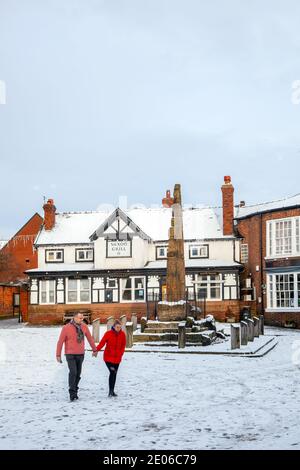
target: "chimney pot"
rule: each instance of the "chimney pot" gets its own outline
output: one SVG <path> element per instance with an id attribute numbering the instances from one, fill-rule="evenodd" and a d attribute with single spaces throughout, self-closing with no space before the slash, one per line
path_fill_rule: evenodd
<path id="1" fill-rule="evenodd" d="M 167 190 L 166 192 L 166 196 L 162 199 L 162 203 L 163 207 L 168 208 L 172 207 L 172 206 L 174 202 L 174 198 L 171 197 L 171 193 L 170 190 Z"/>

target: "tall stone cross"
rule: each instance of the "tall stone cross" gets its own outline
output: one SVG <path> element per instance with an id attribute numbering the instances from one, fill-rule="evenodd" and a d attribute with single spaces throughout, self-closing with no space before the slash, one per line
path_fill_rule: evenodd
<path id="1" fill-rule="evenodd" d="M 172 213 L 171 226 L 169 230 L 169 238 L 167 260 L 166 294 L 168 302 L 177 302 L 181 300 L 185 300 L 185 272 L 184 249 L 183 224 L 182 202 L 181 195 L 181 188 L 180 184 L 175 184 L 174 191 L 174 202 L 172 206 Z"/>

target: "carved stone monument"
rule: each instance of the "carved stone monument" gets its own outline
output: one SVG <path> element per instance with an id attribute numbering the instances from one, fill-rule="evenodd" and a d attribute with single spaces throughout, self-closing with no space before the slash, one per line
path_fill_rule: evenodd
<path id="1" fill-rule="evenodd" d="M 175 184 L 173 200 L 171 226 L 169 230 L 169 236 L 167 260 L 166 291 L 166 299 L 158 303 L 158 317 L 159 321 L 180 321 L 186 318 L 187 314 L 187 306 L 185 292 L 186 288 L 185 283 L 184 239 L 183 236 L 183 216 L 182 211 L 181 188 L 180 184 Z"/>

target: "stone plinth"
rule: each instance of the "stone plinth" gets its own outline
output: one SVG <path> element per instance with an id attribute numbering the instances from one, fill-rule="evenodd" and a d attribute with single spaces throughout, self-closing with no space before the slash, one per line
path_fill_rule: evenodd
<path id="1" fill-rule="evenodd" d="M 157 307 L 158 309 L 158 317 L 159 321 L 180 321 L 186 319 L 187 313 L 187 307 L 190 307 L 189 306 L 185 301 L 181 301 L 177 303 L 175 302 L 171 303 L 165 302 L 159 302 Z"/>

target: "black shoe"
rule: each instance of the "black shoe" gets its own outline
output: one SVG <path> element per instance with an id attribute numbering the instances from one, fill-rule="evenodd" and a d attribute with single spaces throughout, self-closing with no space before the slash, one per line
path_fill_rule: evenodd
<path id="1" fill-rule="evenodd" d="M 112 398 L 113 397 L 117 397 L 118 396 L 113 390 L 111 393 Z"/>
<path id="2" fill-rule="evenodd" d="M 77 394 L 74 398 L 76 400 L 80 399 L 79 398 Z"/>
<path id="3" fill-rule="evenodd" d="M 70 398 L 70 402 L 72 402 L 76 400 L 76 398 L 77 397 L 73 396 L 71 397 Z"/>

